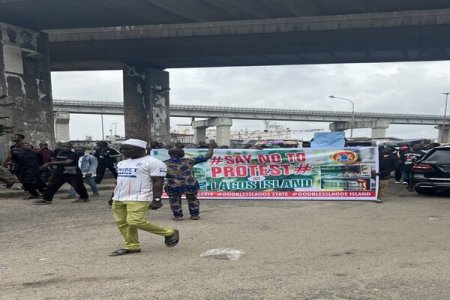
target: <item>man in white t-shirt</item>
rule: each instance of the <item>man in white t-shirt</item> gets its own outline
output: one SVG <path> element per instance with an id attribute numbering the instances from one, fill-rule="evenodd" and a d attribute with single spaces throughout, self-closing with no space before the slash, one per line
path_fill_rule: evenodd
<path id="1" fill-rule="evenodd" d="M 175 229 L 161 227 L 150 223 L 145 218 L 151 202 L 160 202 L 162 193 L 164 181 L 167 171 L 165 164 L 157 159 L 148 156 L 146 152 L 147 142 L 136 139 L 128 139 L 121 144 L 120 151 L 127 159 L 118 163 L 117 168 L 118 173 L 117 182 L 112 199 L 112 208 L 115 221 L 125 241 L 125 248 L 114 251 L 110 256 L 116 256 L 134 253 L 141 252 L 141 248 L 138 235 L 138 229 L 150 232 L 165 237 L 165 243 L 167 247 L 172 247 L 178 244 L 179 238 L 179 232 Z"/>

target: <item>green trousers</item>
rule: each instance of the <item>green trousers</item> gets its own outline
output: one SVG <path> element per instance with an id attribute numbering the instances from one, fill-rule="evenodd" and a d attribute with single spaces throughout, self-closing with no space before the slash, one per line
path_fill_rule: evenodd
<path id="1" fill-rule="evenodd" d="M 170 228 L 165 228 L 149 223 L 145 218 L 148 211 L 149 202 L 143 201 L 114 201 L 112 205 L 113 215 L 118 228 L 124 239 L 125 249 L 140 249 L 138 230 L 139 229 L 163 236 L 171 236 L 174 232 L 174 230 Z"/>
<path id="2" fill-rule="evenodd" d="M 386 188 L 387 188 L 389 184 L 389 180 L 379 180 L 379 184 L 378 197 L 380 198 L 384 197 Z"/>

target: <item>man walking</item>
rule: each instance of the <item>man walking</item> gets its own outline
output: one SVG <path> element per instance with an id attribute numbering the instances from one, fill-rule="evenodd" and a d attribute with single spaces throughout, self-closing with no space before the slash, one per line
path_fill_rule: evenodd
<path id="1" fill-rule="evenodd" d="M 45 164 L 41 166 L 41 169 L 45 169 L 52 165 L 57 166 L 55 173 L 50 179 L 47 188 L 42 197 L 43 199 L 34 201 L 35 204 L 51 204 L 55 194 L 62 185 L 67 182 L 71 185 L 80 196 L 80 198 L 71 203 L 81 203 L 89 201 L 89 196 L 84 185 L 81 171 L 78 167 L 78 162 L 79 154 L 75 153 L 71 151 L 71 145 L 68 143 L 62 143 L 59 150 L 56 155 L 56 160 Z"/>
<path id="2" fill-rule="evenodd" d="M 86 148 L 78 145 L 75 149 L 75 153 L 79 154 L 78 165 L 81 171 L 84 180 L 90 187 L 94 196 L 99 196 L 98 188 L 94 180 L 96 176 L 96 171 L 98 164 L 96 157 L 90 154 L 86 154 Z M 76 191 L 72 186 L 69 190 L 67 198 L 76 198 Z"/>
<path id="3" fill-rule="evenodd" d="M 43 160 L 40 154 L 34 152 L 33 146 L 26 142 L 21 142 L 20 146 L 22 151 L 19 153 L 15 159 L 20 167 L 17 171 L 17 173 L 22 179 L 23 189 L 31 194 L 23 199 L 36 199 L 40 198 L 40 193 L 45 193 L 46 186 L 41 177 L 41 173 L 40 166 L 43 165 Z"/>
<path id="4" fill-rule="evenodd" d="M 164 163 L 146 154 L 147 142 L 136 139 L 128 139 L 121 144 L 120 151 L 127 159 L 118 163 L 118 171 L 117 184 L 114 190 L 113 196 L 110 202 L 112 206 L 113 214 L 116 224 L 124 239 L 125 248 L 117 250 L 111 253 L 110 256 L 117 256 L 141 252 L 141 246 L 139 242 L 138 229 L 150 232 L 165 237 L 165 243 L 167 247 L 172 247 L 178 244 L 179 238 L 179 233 L 177 229 L 165 228 L 148 222 L 145 218 L 152 201 L 159 202 L 162 193 L 164 180 L 167 171 Z"/>
<path id="5" fill-rule="evenodd" d="M 44 142 L 39 143 L 39 148 L 35 150 L 35 152 L 40 154 L 43 160 L 43 163 L 48 163 L 52 161 L 53 153 L 53 151 L 48 148 L 48 144 Z M 42 170 L 42 178 L 45 183 L 47 183 L 52 174 L 50 167 L 46 170 Z"/>
<path id="6" fill-rule="evenodd" d="M 101 141 L 97 143 L 97 148 L 94 154 L 98 161 L 97 175 L 95 179 L 95 184 L 100 184 L 104 176 L 106 168 L 107 170 L 108 168 L 113 175 L 117 179 L 117 173 L 116 166 L 117 158 L 121 154 L 115 149 L 109 147 L 107 141 Z"/>

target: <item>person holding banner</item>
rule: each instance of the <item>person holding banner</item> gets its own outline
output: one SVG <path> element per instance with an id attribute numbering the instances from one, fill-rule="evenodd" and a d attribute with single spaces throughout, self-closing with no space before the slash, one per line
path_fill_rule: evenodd
<path id="1" fill-rule="evenodd" d="M 380 147 L 379 152 L 379 172 L 375 175 L 379 176 L 379 186 L 378 197 L 383 198 L 386 189 L 389 183 L 390 176 L 392 172 L 396 170 L 400 162 L 398 157 L 395 153 L 395 148 L 387 146 L 383 147 Z M 381 203 L 383 201 L 379 199 L 375 202 Z"/>
<path id="2" fill-rule="evenodd" d="M 213 156 L 213 149 L 218 147 L 216 143 L 212 141 L 209 145 L 206 155 L 193 158 L 185 158 L 185 151 L 181 148 L 172 148 L 168 150 L 168 152 L 170 159 L 164 161 L 167 167 L 167 181 L 165 189 L 169 197 L 170 206 L 174 216 L 172 220 L 179 221 L 183 220 L 183 215 L 181 202 L 181 198 L 183 194 L 185 195 L 187 200 L 190 214 L 192 220 L 200 220 L 199 202 L 197 198 L 197 194 L 199 189 L 199 184 L 193 173 L 193 165 L 200 163 L 205 162 Z"/>

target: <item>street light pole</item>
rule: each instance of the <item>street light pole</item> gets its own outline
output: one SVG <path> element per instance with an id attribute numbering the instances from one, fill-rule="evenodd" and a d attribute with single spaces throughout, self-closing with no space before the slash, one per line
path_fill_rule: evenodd
<path id="1" fill-rule="evenodd" d="M 102 136 L 102 142 L 104 139 L 104 123 L 103 114 L 101 114 L 101 122 Z"/>
<path id="2" fill-rule="evenodd" d="M 114 136 L 117 136 L 117 122 L 115 122 L 113 123 L 114 127 Z"/>
<path id="3" fill-rule="evenodd" d="M 354 120 L 355 114 L 354 106 L 354 102 L 352 100 L 345 98 L 341 97 L 337 97 L 333 95 L 330 95 L 329 98 L 333 99 L 337 99 L 349 101 L 352 105 L 352 116 L 351 123 L 350 134 L 350 138 L 353 138 Z"/>
<path id="4" fill-rule="evenodd" d="M 447 105 L 448 103 L 448 96 L 450 93 L 450 92 L 445 92 L 441 94 L 443 94 L 446 95 L 445 100 L 445 105 L 443 118 L 442 123 L 441 144 L 442 142 L 443 144 L 445 140 L 444 138 L 446 131 L 445 132 L 446 122 Z"/>

